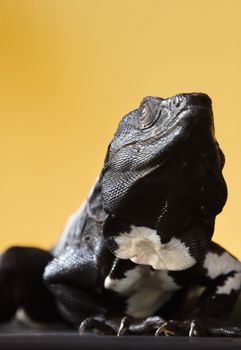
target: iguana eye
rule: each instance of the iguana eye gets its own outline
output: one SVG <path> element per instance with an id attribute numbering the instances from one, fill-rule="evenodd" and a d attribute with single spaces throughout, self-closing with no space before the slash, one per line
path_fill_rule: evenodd
<path id="1" fill-rule="evenodd" d="M 150 107 L 149 107 L 147 103 L 143 106 L 141 113 L 139 117 L 139 123 L 141 124 L 141 128 L 146 128 L 152 125 L 152 124 L 155 119 L 155 115 L 152 111 Z"/>

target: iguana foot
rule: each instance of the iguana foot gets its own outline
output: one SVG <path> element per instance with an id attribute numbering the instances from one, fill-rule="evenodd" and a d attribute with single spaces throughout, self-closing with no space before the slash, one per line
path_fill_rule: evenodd
<path id="1" fill-rule="evenodd" d="M 166 322 L 159 327 L 155 334 L 157 337 L 162 335 L 167 336 L 187 336 L 191 337 L 196 336 L 201 337 L 206 336 L 235 337 L 241 337 L 241 326 L 230 326 L 225 324 L 218 319 L 202 318 L 197 318 L 192 320 L 180 321 L 171 320 Z"/>
<path id="2" fill-rule="evenodd" d="M 157 316 L 155 316 L 149 317 L 143 320 L 136 320 L 132 318 L 127 316 L 122 319 L 120 325 L 119 330 L 117 335 L 119 336 L 128 335 L 151 335 L 155 334 L 156 330 L 165 322 L 161 317 Z"/>
<path id="3" fill-rule="evenodd" d="M 184 322 L 172 320 L 169 320 L 161 325 L 156 331 L 155 334 L 157 336 L 176 336 L 185 335 L 183 334 L 186 329 L 186 323 Z"/>
<path id="4" fill-rule="evenodd" d="M 79 331 L 80 335 L 92 334 L 103 335 L 115 335 L 119 336 L 130 335 L 154 335 L 156 331 L 164 321 L 163 319 L 157 316 L 149 317 L 144 320 L 135 320 L 133 317 L 126 316 L 121 319 L 118 326 L 118 322 L 111 320 L 107 320 L 103 317 L 98 317 L 88 318 L 83 321 L 79 327 Z"/>
<path id="5" fill-rule="evenodd" d="M 191 337 L 195 336 L 202 337 L 206 336 L 233 337 L 241 337 L 241 326 L 233 326 L 227 325 L 217 319 L 203 318 L 198 317 L 191 320 L 180 321 L 174 320 L 164 321 L 161 317 L 157 316 L 148 317 L 146 320 L 136 320 L 131 317 L 125 316 L 121 321 L 119 325 L 116 321 L 107 320 L 103 317 L 87 318 L 81 324 L 79 330 L 80 335 L 92 334 L 103 335 L 115 335 L 119 336 L 132 335 L 145 335 L 168 336 L 187 336 Z"/>
<path id="6" fill-rule="evenodd" d="M 93 333 L 97 335 L 115 335 L 117 334 L 117 330 L 114 326 L 110 324 L 103 318 L 96 317 L 96 318 L 92 317 L 84 320 L 80 325 L 79 330 L 79 334 L 82 335 L 93 334 Z"/>

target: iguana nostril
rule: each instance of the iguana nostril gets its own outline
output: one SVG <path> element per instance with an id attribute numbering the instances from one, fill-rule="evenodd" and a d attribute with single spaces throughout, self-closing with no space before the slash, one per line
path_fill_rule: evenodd
<path id="1" fill-rule="evenodd" d="M 180 105 L 184 102 L 184 97 L 180 95 L 176 95 L 174 98 L 174 103 L 177 108 L 181 106 Z"/>
<path id="2" fill-rule="evenodd" d="M 174 107 L 174 109 L 179 109 L 184 108 L 188 101 L 188 98 L 185 96 L 188 94 L 180 94 L 175 96 L 174 96 L 169 99 L 170 105 L 171 103 L 171 108 Z"/>

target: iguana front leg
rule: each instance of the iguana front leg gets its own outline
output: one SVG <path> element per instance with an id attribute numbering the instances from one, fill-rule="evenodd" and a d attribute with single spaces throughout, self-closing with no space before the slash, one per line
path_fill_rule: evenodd
<path id="1" fill-rule="evenodd" d="M 241 263 L 227 252 L 217 245 L 212 243 L 204 261 L 203 265 L 200 269 L 198 276 L 197 270 L 189 277 L 198 284 L 206 287 L 199 299 L 196 307 L 185 321 L 180 323 L 173 320 L 161 325 L 157 331 L 157 335 L 173 334 L 174 335 L 205 336 L 241 336 L 241 325 L 237 325 L 233 326 L 227 323 L 227 319 L 239 295 L 241 284 Z M 179 277 L 179 279 L 185 276 L 185 271 Z"/>
<path id="2" fill-rule="evenodd" d="M 226 336 L 237 337 L 241 336 L 241 325 L 232 325 L 227 320 L 238 297 L 241 284 L 241 263 L 216 244 L 211 243 L 209 250 L 203 263 L 201 266 L 196 266 L 190 269 L 177 272 L 169 272 L 169 275 L 180 285 L 184 288 L 188 286 L 201 286 L 205 288 L 203 292 L 199 298 L 195 308 L 185 317 L 178 320 L 167 318 L 166 322 L 158 318 L 150 318 L 151 322 L 147 319 L 135 325 L 133 320 L 124 319 L 122 327 L 118 331 L 119 335 L 132 334 L 150 334 L 170 336 Z"/>
<path id="3" fill-rule="evenodd" d="M 80 323 L 87 318 L 92 317 L 98 317 L 103 316 L 106 311 L 101 295 L 98 291 L 98 281 L 99 275 L 96 262 L 92 253 L 87 247 L 77 248 L 68 247 L 62 254 L 55 258 L 47 265 L 43 276 L 44 282 L 49 291 L 54 295 L 59 310 L 65 321 L 75 326 L 79 326 Z"/>

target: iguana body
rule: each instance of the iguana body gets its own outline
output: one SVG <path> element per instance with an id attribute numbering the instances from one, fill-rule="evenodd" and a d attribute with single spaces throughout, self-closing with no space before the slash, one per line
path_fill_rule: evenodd
<path id="1" fill-rule="evenodd" d="M 89 332 L 108 334 L 222 335 L 241 336 L 241 327 L 225 326 L 224 322 L 239 294 L 241 282 L 241 263 L 218 245 L 211 241 L 216 216 L 222 209 L 227 199 L 227 189 L 222 174 L 224 157 L 215 138 L 211 105 L 211 101 L 207 95 L 194 93 L 178 95 L 168 99 L 148 97 L 143 100 L 140 107 L 126 115 L 122 120 L 108 149 L 103 169 L 85 203 L 69 220 L 59 241 L 50 253 L 34 248 L 11 248 L 2 255 L 0 271 L 0 306 L 2 321 L 10 319 L 21 306 L 32 319 L 48 322 L 61 319 L 76 327 L 80 326 L 81 334 Z M 189 311 L 184 307 L 189 291 L 202 286 L 203 291 L 196 305 Z"/>

